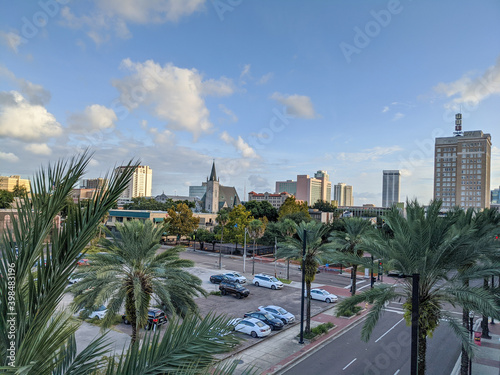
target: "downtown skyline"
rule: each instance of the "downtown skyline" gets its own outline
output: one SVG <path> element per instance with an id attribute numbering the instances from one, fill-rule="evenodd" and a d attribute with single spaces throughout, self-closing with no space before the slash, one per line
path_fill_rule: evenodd
<path id="1" fill-rule="evenodd" d="M 248 199 L 242 192 L 274 192 L 275 182 L 322 170 L 328 171 L 332 184 L 343 182 L 353 186 L 355 205 L 382 203 L 382 170 L 401 170 L 401 200 L 416 198 L 426 204 L 433 196 L 434 138 L 453 135 L 455 112 L 463 113 L 463 130 L 481 130 L 492 135 L 491 190 L 500 186 L 500 128 L 497 123 L 500 116 L 500 5 L 497 1 L 471 2 L 394 1 L 314 3 L 293 1 L 271 3 L 262 1 L 124 1 L 106 0 L 90 2 L 44 0 L 26 3 L 3 2 L 0 25 L 0 175 L 20 174 L 23 178 L 31 177 L 40 166 L 88 148 L 95 153 L 86 178 L 98 178 L 133 157 L 153 169 L 153 194 L 188 195 L 188 187 L 206 179 L 214 158 L 221 184 L 236 187 L 241 198 Z"/>

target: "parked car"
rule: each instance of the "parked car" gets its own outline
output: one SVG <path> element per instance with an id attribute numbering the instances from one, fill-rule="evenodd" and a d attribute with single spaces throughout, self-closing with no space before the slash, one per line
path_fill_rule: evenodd
<path id="1" fill-rule="evenodd" d="M 255 286 L 262 286 L 273 289 L 274 290 L 283 288 L 283 283 L 276 278 L 276 277 L 263 274 L 256 274 L 252 282 Z"/>
<path id="2" fill-rule="evenodd" d="M 214 275 L 210 276 L 210 282 L 216 284 L 217 284 L 226 279 L 228 278 L 225 275 L 221 274 L 216 274 L 218 275 Z"/>
<path id="3" fill-rule="evenodd" d="M 72 274 L 68 280 L 68 283 L 72 285 L 73 284 L 77 283 L 83 280 L 83 277 L 82 277 L 78 275 Z"/>
<path id="4" fill-rule="evenodd" d="M 77 265 L 80 266 L 85 266 L 90 265 L 90 260 L 85 258 L 83 259 L 81 259 L 77 261 Z"/>
<path id="5" fill-rule="evenodd" d="M 254 318 L 258 319 L 262 321 L 266 324 L 270 326 L 272 330 L 279 330 L 283 328 L 284 324 L 280 319 L 276 318 L 271 314 L 266 312 L 260 311 L 254 311 L 256 312 L 252 312 L 246 313 L 244 314 L 244 318 Z"/>
<path id="6" fill-rule="evenodd" d="M 156 326 L 157 327 L 167 323 L 168 321 L 167 317 L 164 311 L 160 309 L 156 308 L 150 308 L 148 312 L 148 320 L 144 328 L 148 330 Z M 122 315 L 122 319 L 124 324 L 130 324 L 130 323 L 126 317 L 126 315 Z"/>
<path id="7" fill-rule="evenodd" d="M 230 294 L 234 294 L 236 298 L 238 298 L 247 297 L 250 293 L 250 291 L 242 286 L 237 282 L 236 281 L 224 280 L 219 285 L 219 291 L 220 289 L 222 295 Z"/>
<path id="8" fill-rule="evenodd" d="M 260 320 L 253 318 L 247 318 L 241 320 L 235 327 L 235 331 L 241 332 L 250 335 L 255 338 L 258 337 L 263 337 L 268 336 L 271 332 L 271 327 L 266 324 Z"/>
<path id="9" fill-rule="evenodd" d="M 390 270 L 392 271 L 388 271 L 387 276 L 391 277 L 404 278 L 404 273 L 398 270 Z"/>
<path id="10" fill-rule="evenodd" d="M 289 324 L 295 321 L 295 316 L 287 311 L 281 307 L 274 305 L 270 305 L 266 306 L 259 306 L 258 309 L 260 311 L 271 313 L 273 316 L 281 320 L 285 324 Z"/>
<path id="11" fill-rule="evenodd" d="M 226 278 L 230 280 L 240 282 L 238 283 L 243 284 L 247 282 L 247 281 L 246 277 L 243 276 L 236 272 L 232 271 L 229 271 L 223 274 Z"/>
<path id="12" fill-rule="evenodd" d="M 316 289 L 311 289 L 311 299 L 319 300 L 327 302 L 327 303 L 336 302 L 338 301 L 338 297 L 335 295 L 323 289 L 319 289 L 315 288 Z M 307 298 L 307 291 L 305 291 L 305 295 Z"/>
<path id="13" fill-rule="evenodd" d="M 98 320 L 103 319 L 107 311 L 107 308 L 103 305 L 101 305 L 101 306 L 95 309 L 83 309 L 79 310 L 76 314 L 77 315 L 81 318 L 86 318 L 91 319 L 95 318 L 100 319 Z M 91 311 L 90 312 L 90 313 L 87 312 Z"/>

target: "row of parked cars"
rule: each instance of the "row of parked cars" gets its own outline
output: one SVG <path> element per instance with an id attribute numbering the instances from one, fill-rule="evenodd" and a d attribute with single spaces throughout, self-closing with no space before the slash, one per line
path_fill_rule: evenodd
<path id="1" fill-rule="evenodd" d="M 222 295 L 232 294 L 237 298 L 243 298 L 249 296 L 250 291 L 242 285 L 246 284 L 247 280 L 245 277 L 234 271 L 230 271 L 225 273 L 210 276 L 210 282 L 219 284 L 219 289 Z M 256 287 L 263 286 L 275 290 L 283 288 L 283 283 L 273 276 L 262 274 L 256 274 L 252 282 Z"/>
<path id="2" fill-rule="evenodd" d="M 272 330 L 281 330 L 285 325 L 293 323 L 295 320 L 295 316 L 281 307 L 273 305 L 269 305 L 267 306 L 259 306 L 257 310 L 255 311 L 244 314 L 244 318 L 237 318 L 230 321 L 229 324 L 233 326 L 235 331 L 245 333 L 255 338 L 259 337 L 259 338 L 268 336 Z"/>

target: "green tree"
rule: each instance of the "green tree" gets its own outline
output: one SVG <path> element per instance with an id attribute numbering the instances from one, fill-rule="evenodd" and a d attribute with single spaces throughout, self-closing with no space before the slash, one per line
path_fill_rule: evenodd
<path id="1" fill-rule="evenodd" d="M 12 203 L 14 200 L 14 195 L 13 193 L 6 190 L 0 190 L 0 209 L 10 208 Z"/>
<path id="2" fill-rule="evenodd" d="M 311 320 L 311 294 L 310 296 L 311 284 L 315 279 L 317 267 L 325 257 L 327 259 L 332 256 L 334 251 L 329 244 L 324 241 L 324 237 L 326 234 L 327 227 L 319 222 L 312 221 L 308 223 L 303 222 L 300 224 L 296 225 L 296 235 L 292 237 L 288 237 L 284 242 L 280 244 L 277 254 L 278 258 L 295 259 L 302 259 L 304 241 L 305 241 L 306 249 L 304 261 L 304 268 L 301 272 L 305 272 L 306 294 L 306 323 L 305 332 L 310 334 L 311 330 L 310 322 Z"/>
<path id="3" fill-rule="evenodd" d="M 293 196 L 287 198 L 280 208 L 278 212 L 279 221 L 287 218 L 292 218 L 298 225 L 301 221 L 297 223 L 298 218 L 307 219 L 303 221 L 307 221 L 312 220 L 309 214 L 308 209 L 307 203 L 304 202 L 299 204 Z"/>
<path id="4" fill-rule="evenodd" d="M 336 205 L 331 204 L 333 203 L 322 201 L 317 201 L 312 207 L 313 209 L 317 209 L 323 212 L 330 212 L 339 214 L 337 216 L 337 218 L 340 214 L 340 213 Z"/>
<path id="5" fill-rule="evenodd" d="M 244 204 L 245 208 L 250 211 L 253 217 L 256 218 L 261 219 L 265 217 L 271 222 L 277 221 L 278 217 L 278 212 L 275 207 L 274 207 L 267 201 L 249 201 Z"/>
<path id="6" fill-rule="evenodd" d="M 407 219 L 394 207 L 384 217 L 385 222 L 393 232 L 393 237 L 388 237 L 381 233 L 367 245 L 368 250 L 377 257 L 407 275 L 420 274 L 418 321 L 418 375 L 424 375 L 426 371 L 426 358 L 427 340 L 442 321 L 446 321 L 463 344 L 469 355 L 472 355 L 472 346 L 468 332 L 456 318 L 442 307 L 446 302 L 498 319 L 500 315 L 500 307 L 493 293 L 480 287 L 472 287 L 464 285 L 464 281 L 500 274 L 500 264 L 478 264 L 467 268 L 463 266 L 473 263 L 480 252 L 490 253 L 493 239 L 489 238 L 477 239 L 474 227 L 457 225 L 455 215 L 442 216 L 440 212 L 441 205 L 440 201 L 433 201 L 426 209 L 415 201 L 407 203 Z M 412 278 L 405 278 L 399 283 L 399 287 L 383 284 L 342 301 L 339 305 L 339 309 L 350 309 L 362 302 L 367 302 L 373 305 L 365 321 L 362 331 L 362 339 L 368 341 L 386 303 L 393 300 L 407 300 L 403 305 L 407 325 L 411 323 L 411 314 Z"/>
<path id="7" fill-rule="evenodd" d="M 253 249 L 255 249 L 256 241 L 257 239 L 261 238 L 264 234 L 266 226 L 265 225 L 261 220 L 257 219 L 253 219 L 253 220 L 249 222 L 247 230 L 249 235 L 253 240 Z"/>
<path id="8" fill-rule="evenodd" d="M 199 218 L 193 217 L 193 213 L 186 204 L 180 203 L 174 208 L 170 208 L 168 211 L 168 216 L 165 221 L 168 229 L 167 229 L 170 234 L 175 235 L 179 238 L 183 236 L 186 236 L 193 232 L 198 226 L 199 222 Z"/>
<path id="9" fill-rule="evenodd" d="M 22 198 L 26 197 L 27 191 L 26 187 L 23 185 L 21 185 L 17 184 L 13 189 L 13 193 L 14 197 L 17 197 Z"/>
<path id="10" fill-rule="evenodd" d="M 71 289 L 78 294 L 75 298 L 74 305 L 76 309 L 87 308 L 108 304 L 107 313 L 102 323 L 103 327 L 109 327 L 122 306 L 125 306 L 126 316 L 132 327 L 132 344 L 137 340 L 137 328 L 144 327 L 148 318 L 148 309 L 154 296 L 156 305 L 164 307 L 168 312 L 185 317 L 188 312 L 197 312 L 197 306 L 193 299 L 199 293 L 205 296 L 205 292 L 201 285 L 201 280 L 182 269 L 188 267 L 192 267 L 194 263 L 188 260 L 179 259 L 179 253 L 183 251 L 182 247 L 169 248 L 159 254 L 155 254 L 160 247 L 159 241 L 163 230 L 162 226 L 155 226 L 152 221 L 133 220 L 117 226 L 119 236 L 107 231 L 112 240 L 105 239 L 101 242 L 107 252 L 89 255 L 90 266 L 78 269 L 77 274 L 84 278 Z M 92 291 L 82 292 L 92 287 Z"/>
<path id="11" fill-rule="evenodd" d="M 357 269 L 363 255 L 366 245 L 375 232 L 374 228 L 370 221 L 360 218 L 353 217 L 342 219 L 344 231 L 338 231 L 332 232 L 329 238 L 333 245 L 340 253 L 346 253 L 352 256 L 347 259 L 351 260 L 347 263 L 351 266 L 351 294 L 355 296 L 356 292 Z M 342 261 L 342 254 L 336 259 Z"/>
<path id="12" fill-rule="evenodd" d="M 216 241 L 214 233 L 208 230 L 204 229 L 198 229 L 196 232 L 196 241 L 199 243 L 201 251 L 204 247 L 204 243 L 211 243 L 212 245 Z"/>
<path id="13" fill-rule="evenodd" d="M 253 218 L 250 211 L 247 211 L 244 206 L 240 204 L 234 208 L 229 214 L 229 219 L 226 227 L 227 237 L 226 235 L 227 240 L 236 244 L 243 244 L 244 238 L 245 229 Z"/>

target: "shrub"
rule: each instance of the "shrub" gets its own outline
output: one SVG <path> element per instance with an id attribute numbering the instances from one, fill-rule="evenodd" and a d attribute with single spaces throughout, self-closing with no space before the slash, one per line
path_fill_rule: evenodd
<path id="1" fill-rule="evenodd" d="M 219 291 L 212 291 L 208 294 L 211 295 L 221 296 L 221 292 Z"/>
<path id="2" fill-rule="evenodd" d="M 357 305 L 352 308 L 353 309 L 347 308 L 339 308 L 336 313 L 336 316 L 339 317 L 343 316 L 346 317 L 350 317 L 359 313 L 362 309 L 362 307 Z"/>

